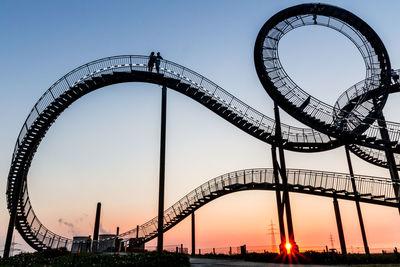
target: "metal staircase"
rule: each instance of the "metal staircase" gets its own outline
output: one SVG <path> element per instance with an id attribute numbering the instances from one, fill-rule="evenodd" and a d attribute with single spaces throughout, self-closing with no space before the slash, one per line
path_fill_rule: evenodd
<path id="1" fill-rule="evenodd" d="M 386 206 L 397 207 L 399 202 L 394 193 L 393 188 L 394 182 L 386 179 L 367 176 L 355 176 L 354 178 L 358 192 L 354 194 L 349 174 L 298 169 L 288 169 L 287 172 L 289 191 L 308 194 L 330 197 L 334 196 L 340 199 L 354 200 L 357 197 L 362 202 Z M 277 188 L 272 168 L 263 169 L 250 169 L 231 172 L 217 177 L 206 182 L 189 193 L 169 208 L 164 213 L 164 231 L 169 230 L 199 208 L 215 199 L 228 194 L 240 191 L 251 190 L 274 190 Z M 157 231 L 158 217 L 156 217 L 139 226 L 139 232 L 137 236 L 136 228 L 118 235 L 121 238 L 134 237 L 139 236 L 143 242 L 147 242 L 157 237 Z M 282 183 L 277 187 L 281 189 Z"/>
<path id="2" fill-rule="evenodd" d="M 13 204 L 17 204 L 17 216 L 16 227 L 29 245 L 38 250 L 44 249 L 48 247 L 68 246 L 72 243 L 70 239 L 57 235 L 46 228 L 36 216 L 29 199 L 27 185 L 27 177 L 30 165 L 37 148 L 48 130 L 62 112 L 78 99 L 84 95 L 96 89 L 109 85 L 126 82 L 145 82 L 166 86 L 190 97 L 252 136 L 268 143 L 273 143 L 275 131 L 275 121 L 241 101 L 220 87 L 203 76 L 187 68 L 166 60 L 162 60 L 160 74 L 147 72 L 148 57 L 126 55 L 100 59 L 77 68 L 61 78 L 46 91 L 34 106 L 27 118 L 19 134 L 15 147 L 7 185 L 7 203 L 10 211 Z M 337 139 L 309 128 L 300 128 L 282 124 L 283 145 L 285 149 L 294 151 L 311 152 L 328 150 L 342 145 Z M 24 192 L 19 200 L 15 202 L 14 189 L 18 180 L 23 182 Z M 368 138 L 359 138 L 357 143 L 370 145 Z M 303 112 L 311 112 L 306 107 Z M 371 161 L 369 155 L 366 160 Z"/>
<path id="3" fill-rule="evenodd" d="M 382 148 L 385 144 L 376 144 L 377 139 L 383 142 L 379 135 L 378 126 L 371 129 L 370 124 L 374 121 L 376 116 L 382 109 L 385 103 L 389 92 L 390 78 L 390 61 L 386 50 L 378 35 L 363 21 L 353 14 L 337 7 L 323 4 L 301 4 L 278 12 L 266 22 L 260 31 L 255 44 L 254 57 L 257 74 L 266 91 L 277 104 L 294 118 L 312 128 L 341 140 L 349 140 L 378 148 Z M 338 31 L 354 43 L 364 60 L 366 68 L 366 78 L 361 86 L 353 86 L 340 97 L 335 108 L 311 96 L 298 86 L 287 74 L 283 68 L 279 58 L 278 45 L 281 38 L 290 31 L 303 26 L 322 26 Z M 359 135 L 368 129 L 370 131 L 364 136 Z M 358 101 L 351 102 L 355 95 Z M 380 92 L 371 97 L 372 92 Z"/>

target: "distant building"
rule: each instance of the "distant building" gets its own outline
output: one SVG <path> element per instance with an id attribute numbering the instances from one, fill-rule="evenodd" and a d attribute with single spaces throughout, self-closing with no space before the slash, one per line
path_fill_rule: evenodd
<path id="1" fill-rule="evenodd" d="M 116 235 L 114 234 L 102 234 L 100 235 L 99 236 L 98 247 L 97 252 L 101 252 L 110 251 L 110 252 L 115 250 L 115 241 Z"/>
<path id="2" fill-rule="evenodd" d="M 91 236 L 75 236 L 74 238 L 73 236 L 73 241 L 71 249 L 72 254 L 73 253 L 86 253 L 91 251 L 91 245 L 92 241 Z"/>
<path id="3" fill-rule="evenodd" d="M 145 247 L 144 240 L 144 238 L 142 237 L 137 239 L 135 238 L 128 238 L 120 240 L 119 252 L 120 251 L 125 252 L 129 252 L 144 251 Z"/>

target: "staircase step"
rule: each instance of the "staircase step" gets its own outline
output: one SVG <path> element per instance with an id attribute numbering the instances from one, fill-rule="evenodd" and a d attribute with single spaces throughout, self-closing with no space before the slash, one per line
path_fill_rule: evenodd
<path id="1" fill-rule="evenodd" d="M 247 128 L 251 128 L 249 127 L 253 125 L 253 124 L 249 122 L 246 121 L 244 124 L 242 124 L 243 127 L 249 129 Z"/>
<path id="2" fill-rule="evenodd" d="M 95 83 L 96 85 L 100 85 L 104 83 L 104 79 L 103 81 L 102 77 L 92 77 L 92 79 Z"/>
<path id="3" fill-rule="evenodd" d="M 111 74 L 102 74 L 101 76 L 103 79 L 105 83 L 109 83 L 110 82 L 113 80 L 113 75 Z"/>
<path id="4" fill-rule="evenodd" d="M 198 91 L 195 93 L 195 98 L 200 100 L 201 99 L 205 96 L 205 93 Z"/>
<path id="5" fill-rule="evenodd" d="M 208 103 L 211 99 L 211 97 L 209 96 L 205 96 L 201 99 L 202 103 Z"/>
<path id="6" fill-rule="evenodd" d="M 178 90 L 179 90 L 183 92 L 187 92 L 186 93 L 191 95 L 195 93 L 197 90 L 193 88 L 188 84 L 184 83 L 181 83 L 177 86 Z"/>
<path id="7" fill-rule="evenodd" d="M 216 100 L 211 98 L 209 102 L 207 103 L 211 106 L 217 103 L 217 101 Z"/>
<path id="8" fill-rule="evenodd" d="M 255 127 L 252 123 L 253 126 L 248 129 L 252 132 L 255 132 L 258 128 L 256 125 Z"/>
<path id="9" fill-rule="evenodd" d="M 94 87 L 95 86 L 95 82 L 91 80 L 85 80 L 85 84 L 90 88 Z"/>
<path id="10" fill-rule="evenodd" d="M 265 132 L 261 129 L 257 129 L 255 132 L 255 134 L 260 136 L 261 135 Z"/>
<path id="11" fill-rule="evenodd" d="M 179 85 L 180 81 L 180 80 L 172 78 L 165 78 L 166 86 L 171 88 L 175 88 Z"/>

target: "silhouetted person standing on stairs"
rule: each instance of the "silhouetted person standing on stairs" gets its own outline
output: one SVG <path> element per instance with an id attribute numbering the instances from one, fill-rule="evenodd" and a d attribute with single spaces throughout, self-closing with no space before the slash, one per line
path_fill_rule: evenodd
<path id="1" fill-rule="evenodd" d="M 393 69 L 391 69 L 391 76 L 395 84 L 397 84 L 399 79 L 399 74 Z"/>
<path id="2" fill-rule="evenodd" d="M 151 52 L 150 57 L 149 55 L 148 67 L 148 71 L 151 72 L 152 72 L 152 70 L 154 66 L 155 60 L 156 62 L 156 56 L 155 58 L 154 52 Z"/>
<path id="3" fill-rule="evenodd" d="M 160 52 L 157 52 L 156 61 L 155 59 L 157 73 L 159 73 L 161 60 L 163 59 L 161 55 L 160 56 Z"/>

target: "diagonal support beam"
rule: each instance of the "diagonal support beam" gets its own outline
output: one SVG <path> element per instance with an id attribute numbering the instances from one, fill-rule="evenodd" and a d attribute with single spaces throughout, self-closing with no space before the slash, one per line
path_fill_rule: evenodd
<path id="1" fill-rule="evenodd" d="M 360 226 L 363 241 L 364 249 L 366 254 L 369 255 L 370 253 L 367 240 L 366 233 L 363 220 L 359 199 L 359 193 L 358 193 L 354 177 L 354 174 L 348 145 L 345 145 L 345 149 L 347 161 L 349 169 L 349 172 L 351 179 L 352 186 L 355 198 L 356 207 Z"/>
<path id="2" fill-rule="evenodd" d="M 282 141 L 282 136 L 280 118 L 279 109 L 278 104 L 274 103 L 275 127 L 275 141 L 278 149 L 279 155 L 279 164 L 281 172 L 280 172 L 282 180 L 283 190 L 283 196 L 286 214 L 286 220 L 289 238 L 289 241 L 292 245 L 297 251 L 298 248 L 295 241 L 292 218 L 290 201 L 289 197 L 288 186 L 287 178 L 286 167 L 284 152 Z"/>
<path id="3" fill-rule="evenodd" d="M 281 244 L 285 244 L 286 242 L 286 237 L 284 221 L 284 204 L 281 197 L 280 188 L 278 164 L 276 157 L 276 146 L 272 144 L 271 150 L 272 154 L 273 166 L 273 171 L 275 182 L 275 189 L 277 206 L 280 235 Z"/>
<path id="4" fill-rule="evenodd" d="M 338 201 L 336 196 L 333 197 L 333 201 L 334 207 L 336 220 L 338 231 L 341 248 L 342 254 L 346 256 L 347 252 L 345 241 L 344 234 L 341 217 Z"/>

